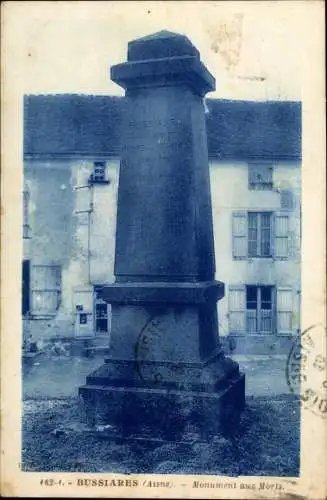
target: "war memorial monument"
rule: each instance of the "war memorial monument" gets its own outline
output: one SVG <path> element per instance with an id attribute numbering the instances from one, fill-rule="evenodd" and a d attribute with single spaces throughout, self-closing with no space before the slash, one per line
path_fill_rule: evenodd
<path id="1" fill-rule="evenodd" d="M 129 42 L 127 62 L 111 67 L 111 79 L 125 89 L 124 120 L 121 143 L 122 147 L 118 195 L 115 264 L 115 282 L 101 289 L 103 298 L 112 305 L 112 324 L 109 356 L 101 367 L 86 377 L 86 384 L 79 389 L 90 423 L 108 424 L 114 435 L 126 438 L 136 436 L 151 439 L 182 440 L 196 434 L 208 439 L 219 433 L 230 433 L 236 428 L 245 400 L 245 377 L 239 370 L 238 364 L 225 356 L 219 342 L 217 303 L 224 295 L 224 283 L 215 280 L 215 260 L 205 115 L 203 100 L 206 94 L 215 89 L 215 80 L 200 60 L 200 54 L 187 37 L 166 31 Z M 219 250 L 219 238 L 215 243 Z"/>

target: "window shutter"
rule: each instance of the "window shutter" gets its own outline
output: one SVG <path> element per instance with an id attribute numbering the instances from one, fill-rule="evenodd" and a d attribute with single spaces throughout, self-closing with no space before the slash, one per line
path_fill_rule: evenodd
<path id="1" fill-rule="evenodd" d="M 23 193 L 23 239 L 29 239 L 30 235 L 29 216 L 29 205 L 30 195 L 28 190 L 24 190 Z"/>
<path id="2" fill-rule="evenodd" d="M 292 334 L 292 322 L 293 300 L 293 292 L 291 287 L 278 287 L 277 290 L 277 334 Z"/>
<path id="3" fill-rule="evenodd" d="M 233 258 L 243 259 L 247 257 L 247 216 L 246 212 L 234 212 L 232 215 L 232 228 L 233 250 Z"/>
<path id="4" fill-rule="evenodd" d="M 228 306 L 229 312 L 229 333 L 245 333 L 245 305 L 246 299 L 245 290 L 245 286 L 241 285 L 237 285 L 233 286 L 229 286 L 228 291 L 228 298 L 229 302 Z"/>
<path id="5" fill-rule="evenodd" d="M 60 266 L 44 265 L 35 265 L 31 267 L 31 304 L 32 314 L 37 315 L 42 315 L 55 314 L 59 306 L 60 295 L 61 291 L 61 270 Z"/>
<path id="6" fill-rule="evenodd" d="M 275 222 L 274 233 L 275 237 L 274 239 L 275 247 L 275 258 L 287 259 L 289 255 L 289 216 L 285 214 L 275 214 Z"/>
<path id="7" fill-rule="evenodd" d="M 282 189 L 280 192 L 281 209 L 284 210 L 292 210 L 294 206 L 294 198 L 292 190 L 288 189 Z"/>

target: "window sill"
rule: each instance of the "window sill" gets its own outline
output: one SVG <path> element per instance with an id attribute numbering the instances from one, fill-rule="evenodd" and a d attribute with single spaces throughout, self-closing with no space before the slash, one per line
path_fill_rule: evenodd
<path id="1" fill-rule="evenodd" d="M 259 332 L 251 333 L 247 332 L 241 333 L 234 333 L 232 332 L 227 335 L 227 339 L 229 337 L 248 337 L 255 338 L 253 337 L 263 338 L 272 337 L 270 338 L 275 338 L 280 335 L 276 334 L 278 333 L 257 333 Z"/>
<path id="2" fill-rule="evenodd" d="M 110 181 L 108 180 L 104 180 L 106 179 L 101 180 L 89 179 L 88 184 L 91 185 L 109 185 L 110 183 Z"/>
<path id="3" fill-rule="evenodd" d="M 267 185 L 265 186 L 258 184 L 256 185 L 248 185 L 248 190 L 252 192 L 263 192 L 261 191 L 268 192 L 276 192 L 272 184 Z"/>
<path id="4" fill-rule="evenodd" d="M 243 257 L 234 257 L 233 255 L 233 260 L 240 261 L 246 261 L 250 263 L 254 261 L 259 261 L 257 260 L 264 261 L 262 260 L 271 261 L 280 260 L 278 257 L 278 259 L 275 257 L 247 257 L 249 256 Z M 286 258 L 285 260 L 287 260 Z"/>
<path id="5" fill-rule="evenodd" d="M 251 262 L 260 260 L 261 261 L 265 261 L 263 260 L 275 262 L 276 261 L 289 261 L 290 259 L 290 257 L 277 257 L 273 256 L 267 257 L 262 257 L 258 256 L 256 257 L 237 257 L 233 256 L 233 260 L 238 261 L 246 261 L 251 263 Z"/>
<path id="6" fill-rule="evenodd" d="M 248 255 L 247 260 L 251 261 L 254 260 L 259 260 L 257 259 L 264 260 L 275 260 L 275 257 L 271 255 L 269 256 L 261 256 L 257 255 L 259 256 L 249 256 Z"/>
<path id="7" fill-rule="evenodd" d="M 246 332 L 240 333 L 235 333 L 231 332 L 224 336 L 225 338 L 232 337 L 248 337 L 255 338 L 253 337 L 264 338 L 270 337 L 275 338 L 292 338 L 297 336 L 300 334 L 294 333 L 296 332 L 283 333 L 277 333 L 279 332 L 271 333 L 257 333 L 259 332 L 253 333 Z"/>
<path id="8" fill-rule="evenodd" d="M 289 338 L 294 337 L 298 335 L 296 332 L 286 332 L 288 333 L 284 332 L 277 332 L 276 336 L 277 335 L 279 337 Z"/>
<path id="9" fill-rule="evenodd" d="M 27 319 L 36 320 L 51 319 L 55 317 L 56 316 L 56 312 L 52 313 L 30 313 L 29 318 Z"/>

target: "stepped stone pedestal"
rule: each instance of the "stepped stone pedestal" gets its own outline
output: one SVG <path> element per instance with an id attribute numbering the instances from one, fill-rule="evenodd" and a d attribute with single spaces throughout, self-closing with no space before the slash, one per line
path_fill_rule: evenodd
<path id="1" fill-rule="evenodd" d="M 126 90 L 122 141 L 123 147 L 119 179 L 115 266 L 115 283 L 102 289 L 103 298 L 112 305 L 112 323 L 110 356 L 100 368 L 88 376 L 85 385 L 79 388 L 90 422 L 110 424 L 113 434 L 124 437 L 138 436 L 155 439 L 181 440 L 195 433 L 207 438 L 221 432 L 231 432 L 237 425 L 245 396 L 245 379 L 237 364 L 223 354 L 219 341 L 217 311 L 217 303 L 224 295 L 224 284 L 215 280 L 214 245 L 206 130 L 203 99 L 206 93 L 215 89 L 215 80 L 200 60 L 199 52 L 185 36 L 164 31 L 128 43 L 128 62 L 111 67 L 111 79 Z"/>

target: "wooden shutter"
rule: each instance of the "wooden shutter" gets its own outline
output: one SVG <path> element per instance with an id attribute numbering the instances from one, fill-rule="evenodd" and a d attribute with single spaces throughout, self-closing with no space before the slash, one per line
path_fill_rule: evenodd
<path id="1" fill-rule="evenodd" d="M 31 267 L 31 291 L 32 313 L 36 315 L 42 315 L 55 314 L 59 306 L 60 295 L 61 291 L 61 270 L 60 266 L 44 265 L 36 265 Z"/>
<path id="2" fill-rule="evenodd" d="M 292 334 L 292 324 L 293 302 L 293 291 L 291 287 L 278 287 L 277 290 L 277 334 Z"/>
<path id="3" fill-rule="evenodd" d="M 287 259 L 289 255 L 289 216 L 286 214 L 275 214 L 274 235 L 274 257 L 282 259 Z"/>
<path id="4" fill-rule="evenodd" d="M 228 287 L 228 296 L 229 304 L 228 302 L 229 314 L 229 333 L 234 333 L 245 334 L 245 305 L 246 301 L 245 286 L 243 285 L 238 285 L 232 286 L 232 285 Z"/>
<path id="5" fill-rule="evenodd" d="M 30 237 L 29 214 L 29 201 L 30 197 L 29 192 L 27 189 L 23 191 L 23 239 L 29 239 Z"/>
<path id="6" fill-rule="evenodd" d="M 232 242 L 233 250 L 233 258 L 243 259 L 247 257 L 247 212 L 234 212 L 232 215 L 232 236 L 233 244 Z"/>
<path id="7" fill-rule="evenodd" d="M 281 192 L 280 193 L 281 209 L 284 210 L 292 210 L 294 207 L 294 198 L 293 191 L 289 189 L 283 189 L 279 191 Z"/>

